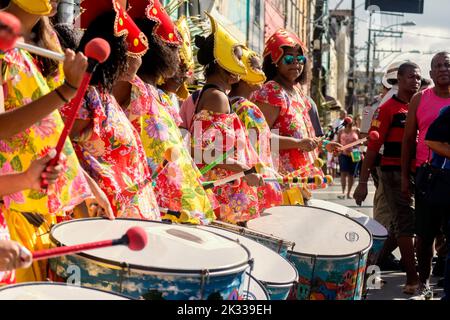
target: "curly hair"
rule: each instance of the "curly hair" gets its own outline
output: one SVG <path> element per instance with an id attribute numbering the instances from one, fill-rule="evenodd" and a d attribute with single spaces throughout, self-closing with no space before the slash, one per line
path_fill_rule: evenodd
<path id="1" fill-rule="evenodd" d="M 127 59 L 127 45 L 124 36 L 120 37 L 116 37 L 114 34 L 114 23 L 116 14 L 114 11 L 110 11 L 99 16 L 92 22 L 86 30 L 79 44 L 78 51 L 83 51 L 88 42 L 97 37 L 102 38 L 108 42 L 111 48 L 111 53 L 107 60 L 103 63 L 98 65 L 92 77 L 90 84 L 93 85 L 98 86 L 110 93 L 119 76 L 125 72 L 128 68 Z"/>
<path id="2" fill-rule="evenodd" d="M 157 37 L 153 35 L 153 30 L 156 24 L 152 21 L 148 19 L 136 19 L 136 23 L 140 30 L 147 36 L 149 43 L 149 49 L 146 54 L 142 58 L 142 65 L 138 72 L 138 74 L 147 76 L 156 79 L 161 78 L 167 78 L 167 75 L 174 75 L 177 71 L 178 66 L 180 62 L 178 47 L 171 46 L 165 43 Z"/>
<path id="3" fill-rule="evenodd" d="M 272 80 L 277 76 L 278 72 L 277 67 L 274 63 L 270 54 L 264 58 L 263 65 L 263 70 L 267 78 L 267 82 Z M 307 58 L 307 61 L 304 66 L 303 69 L 302 74 L 296 79 L 296 83 L 305 84 L 307 81 L 308 75 L 309 61 Z M 303 54 L 303 52 L 300 53 Z"/>
<path id="4" fill-rule="evenodd" d="M 59 40 L 63 49 L 69 49 L 76 50 L 79 46 L 80 41 L 82 34 L 79 30 L 74 28 L 75 27 L 71 24 L 63 23 L 59 23 L 54 25 L 54 28 L 57 34 Z"/>

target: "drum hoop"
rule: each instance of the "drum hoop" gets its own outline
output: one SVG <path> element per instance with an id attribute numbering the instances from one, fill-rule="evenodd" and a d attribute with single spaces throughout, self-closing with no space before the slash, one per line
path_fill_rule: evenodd
<path id="1" fill-rule="evenodd" d="M 292 283 L 296 282 L 298 278 L 298 272 L 295 266 L 287 259 L 276 252 L 259 243 L 255 241 L 250 238 L 247 239 L 254 242 L 258 245 L 268 250 L 278 257 L 285 261 L 286 263 L 290 265 L 292 270 L 294 270 L 295 274 L 294 280 L 290 281 L 282 282 L 275 282 L 267 281 L 260 279 L 256 279 L 262 283 L 267 284 L 273 287 L 287 287 L 292 286 Z M 214 226 L 215 225 L 210 225 L 206 226 L 194 226 L 194 228 L 196 228 L 201 227 L 202 231 L 208 228 L 223 230 L 245 238 L 246 237 L 241 234 L 237 234 L 232 232 L 227 229 L 222 228 Z M 211 232 L 215 233 L 213 231 L 208 230 L 206 231 Z M 250 253 L 251 255 L 251 250 Z"/>
<path id="2" fill-rule="evenodd" d="M 364 225 L 353 219 L 347 215 L 342 214 L 332 210 L 318 207 L 312 205 L 310 206 L 306 206 L 305 207 L 304 205 L 299 207 L 303 207 L 311 208 L 328 211 L 339 214 L 340 215 L 349 218 L 353 221 L 366 228 Z M 381 234 L 383 235 L 378 234 L 376 235 L 369 231 L 373 238 L 383 239 L 387 239 L 388 237 L 388 233 L 386 230 L 386 234 Z M 368 217 L 370 219 L 376 222 L 381 226 L 386 229 L 385 227 L 381 225 L 381 224 L 372 218 Z M 361 214 L 363 214 L 362 212 Z"/>
<path id="3" fill-rule="evenodd" d="M 132 300 L 137 300 L 137 299 L 126 295 L 94 288 L 83 286 L 74 285 L 65 283 L 51 282 L 25 282 L 23 283 L 19 283 L 5 286 L 1 288 L 0 287 L 0 292 L 15 288 L 23 287 L 28 286 L 26 287 L 35 286 L 51 286 L 68 287 L 96 291 L 110 295 L 112 295 Z"/>
<path id="4" fill-rule="evenodd" d="M 265 286 L 264 287 L 264 282 L 261 281 L 257 279 L 252 275 L 247 272 L 246 273 L 246 274 L 249 278 L 257 283 L 263 291 L 266 296 L 267 300 L 270 300 L 270 296 L 269 292 Z M 249 300 L 244 300 L 247 301 L 251 301 Z"/>
<path id="5" fill-rule="evenodd" d="M 332 255 L 334 256 L 326 255 L 307 254 L 305 253 L 297 252 L 290 250 L 288 251 L 288 255 L 289 254 L 297 256 L 302 256 L 318 258 L 325 258 L 333 260 L 333 258 L 339 259 L 348 257 L 348 258 L 352 257 L 356 255 L 363 254 L 370 251 L 370 250 L 373 245 L 373 236 L 372 234 L 366 227 L 346 216 L 330 210 L 321 208 L 304 206 L 298 206 L 301 207 L 318 209 L 320 210 L 327 211 L 336 215 L 346 218 L 346 219 L 358 224 L 361 227 L 369 234 L 370 238 L 369 245 L 365 248 L 359 251 L 353 253 L 342 255 Z M 287 205 L 282 205 L 278 207 L 295 207 L 297 206 Z"/>
<path id="6" fill-rule="evenodd" d="M 257 238 L 267 240 L 274 240 L 273 242 L 281 243 L 286 244 L 286 247 L 293 248 L 295 247 L 295 242 L 280 238 L 276 236 L 255 230 L 247 227 L 243 227 L 237 226 L 230 224 L 226 224 L 222 222 L 218 221 L 213 221 L 209 226 L 225 230 L 229 231 L 227 230 L 231 229 L 234 230 L 235 228 L 237 234 L 244 236 L 246 235 L 245 231 L 249 230 L 248 234 L 255 236 Z"/>
<path id="7" fill-rule="evenodd" d="M 337 255 L 326 255 L 308 254 L 299 252 L 289 251 L 287 252 L 292 256 L 301 257 L 305 257 L 318 259 L 337 260 L 341 260 L 345 258 L 352 258 L 358 256 L 362 256 L 368 253 L 370 250 L 372 246 L 372 240 L 369 247 L 363 250 L 349 254 Z"/>
<path id="8" fill-rule="evenodd" d="M 212 269 L 207 270 L 203 269 L 193 270 L 173 269 L 150 267 L 146 267 L 139 265 L 131 264 L 124 262 L 120 262 L 104 258 L 97 257 L 87 253 L 82 252 L 74 255 L 75 256 L 79 256 L 89 260 L 114 267 L 116 269 L 126 269 L 130 271 L 138 271 L 150 274 L 158 273 L 159 274 L 177 276 L 175 275 L 197 277 L 203 278 L 206 272 L 209 276 L 220 276 L 242 272 L 250 266 L 251 254 L 247 248 L 241 244 L 238 245 L 247 252 L 248 258 L 246 262 L 239 263 L 235 265 Z M 84 219 L 79 219 L 63 222 L 53 226 L 49 235 L 51 241 L 58 246 L 63 246 L 65 245 L 53 236 L 53 231 L 62 226 L 67 224 L 85 221 L 106 220 L 103 218 L 86 218 Z M 135 219 L 116 218 L 115 221 L 131 221 L 157 223 L 167 225 L 172 225 L 168 223 L 156 221 L 150 221 Z M 230 240 L 228 238 L 215 234 L 217 236 Z"/>

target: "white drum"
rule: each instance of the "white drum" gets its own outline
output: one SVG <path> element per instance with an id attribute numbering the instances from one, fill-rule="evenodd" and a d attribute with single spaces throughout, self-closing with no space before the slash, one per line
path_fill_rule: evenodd
<path id="1" fill-rule="evenodd" d="M 367 229 L 349 218 L 330 211 L 314 208 L 295 206 L 283 206 L 267 209 L 260 218 L 248 221 L 248 228 L 263 232 L 269 233 L 296 243 L 295 247 L 290 253 L 289 259 L 296 265 L 299 276 L 298 285 L 296 295 L 298 299 L 328 299 L 332 300 L 361 299 L 363 280 L 368 251 L 372 245 L 372 237 Z"/>
<path id="2" fill-rule="evenodd" d="M 244 279 L 244 283 L 242 293 L 240 294 L 243 300 L 270 300 L 270 297 L 268 292 L 262 283 L 247 273 Z"/>
<path id="3" fill-rule="evenodd" d="M 129 300 L 129 298 L 120 295 L 91 288 L 82 287 L 58 283 L 42 282 L 36 282 L 32 283 L 23 283 L 4 287 L 0 289 L 0 300 Z"/>
<path id="4" fill-rule="evenodd" d="M 384 226 L 379 223 L 375 220 L 362 213 L 342 205 L 327 201 L 314 199 L 310 199 L 312 200 L 308 200 L 308 207 L 312 207 L 324 209 L 329 210 L 348 217 L 366 227 L 371 233 L 373 237 L 373 244 L 368 256 L 369 264 L 376 264 L 380 253 L 386 240 L 388 236 L 388 232 Z"/>
<path id="5" fill-rule="evenodd" d="M 296 282 L 298 278 L 298 273 L 294 266 L 287 260 L 269 248 L 251 239 L 226 230 L 214 227 L 199 226 L 199 228 L 216 233 L 238 242 L 245 246 L 250 252 L 253 262 L 253 268 L 251 275 L 253 276 L 263 284 L 269 293 L 271 300 L 286 300 L 293 286 Z"/>
<path id="6" fill-rule="evenodd" d="M 118 219 L 111 221 L 104 219 L 80 219 L 55 225 L 51 231 L 51 239 L 57 245 L 74 245 L 87 242 L 120 238 L 131 227 L 138 226 L 144 229 L 148 236 L 148 245 L 141 251 L 132 251 L 125 246 L 117 246 L 84 252 L 80 254 L 51 259 L 50 264 L 52 271 L 59 277 L 55 280 L 65 281 L 70 275 L 69 271 L 75 266 L 80 269 L 81 285 L 118 292 L 135 298 L 176 300 L 203 299 L 226 299 L 241 287 L 245 271 L 249 269 L 250 253 L 244 246 L 220 235 L 186 226 L 174 225 L 157 222 L 127 219 Z"/>

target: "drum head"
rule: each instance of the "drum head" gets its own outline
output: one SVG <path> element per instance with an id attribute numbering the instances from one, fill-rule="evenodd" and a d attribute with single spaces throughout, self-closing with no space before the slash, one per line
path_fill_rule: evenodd
<path id="1" fill-rule="evenodd" d="M 196 227 L 216 233 L 240 243 L 250 251 L 251 257 L 254 261 L 252 274 L 255 278 L 264 283 L 274 285 L 292 285 L 297 280 L 298 276 L 297 270 L 285 259 L 274 251 L 259 243 L 253 240 L 226 230 L 218 228 L 202 226 L 203 227 Z"/>
<path id="2" fill-rule="evenodd" d="M 246 273 L 244 278 L 243 285 L 243 292 L 241 296 L 242 296 L 243 300 L 270 300 L 269 294 L 268 293 L 264 286 L 257 280 L 252 276 L 251 276 L 247 273 Z"/>
<path id="3" fill-rule="evenodd" d="M 89 288 L 70 285 L 45 282 L 36 282 L 34 283 L 24 283 L 5 287 L 0 290 L 0 300 L 130 300 L 127 297 L 116 294 L 103 291 L 96 289 Z"/>
<path id="4" fill-rule="evenodd" d="M 371 232 L 374 237 L 381 238 L 387 238 L 388 234 L 386 228 L 375 220 L 362 213 L 342 205 L 327 201 L 314 199 L 308 200 L 308 207 L 314 207 L 329 210 L 348 217 L 364 226 Z"/>
<path id="5" fill-rule="evenodd" d="M 369 249 L 372 245 L 372 237 L 368 230 L 361 225 L 346 217 L 333 212 L 316 208 L 293 206 L 281 206 L 267 209 L 261 217 L 247 222 L 250 229 L 260 230 L 264 232 L 272 233 L 277 236 L 288 239 L 296 243 L 293 252 L 302 255 L 334 257 L 345 257 L 360 253 Z"/>
<path id="6" fill-rule="evenodd" d="M 210 273 L 217 272 L 224 272 L 239 269 L 245 270 L 248 266 L 250 256 L 248 250 L 235 241 L 207 231 L 185 226 L 167 224 L 156 222 L 128 219 L 118 219 L 111 221 L 104 219 L 80 219 L 56 225 L 51 229 L 51 238 L 57 245 L 75 245 L 88 242 L 121 238 L 129 228 L 137 226 L 143 228 L 148 236 L 148 245 L 141 251 L 132 251 L 127 247 L 122 245 L 83 252 L 81 256 L 100 262 L 120 266 L 125 263 L 129 265 L 131 269 L 146 270 L 155 272 L 196 274 L 207 269 Z"/>

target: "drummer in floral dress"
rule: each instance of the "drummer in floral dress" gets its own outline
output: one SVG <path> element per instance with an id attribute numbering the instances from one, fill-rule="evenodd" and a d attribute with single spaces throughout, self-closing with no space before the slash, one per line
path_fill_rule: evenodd
<path id="1" fill-rule="evenodd" d="M 257 106 L 249 100 L 253 92 L 260 89 L 266 80 L 262 67 L 260 56 L 252 50 L 244 48 L 242 60 L 246 68 L 247 74 L 241 77 L 241 80 L 237 83 L 232 85 L 232 89 L 229 94 L 230 100 L 232 103 L 232 109 L 238 116 L 247 130 L 247 135 L 250 139 L 251 144 L 257 153 L 260 171 L 266 178 L 276 178 L 280 176 L 274 169 L 271 151 L 271 132 L 263 114 Z M 282 194 L 280 185 L 277 183 L 267 183 L 262 186 L 258 187 L 258 198 L 260 211 L 273 206 L 277 206 L 282 204 Z"/>
<path id="2" fill-rule="evenodd" d="M 206 38 L 197 35 L 195 42 L 199 49 L 197 59 L 205 68 L 206 84 L 201 91 L 196 103 L 196 108 L 192 123 L 191 130 L 195 161 L 203 168 L 226 153 L 225 162 L 221 162 L 203 175 L 207 180 L 212 181 L 227 177 L 238 172 L 242 172 L 255 166 L 258 162 L 258 156 L 250 144 L 245 127 L 239 118 L 231 109 L 231 104 L 225 91 L 231 90 L 231 85 L 239 82 L 241 76 L 246 75 L 246 69 L 241 60 L 242 54 L 242 47 L 211 15 L 212 34 Z M 236 224 L 243 224 L 247 221 L 258 217 L 260 213 L 257 191 L 256 187 L 262 184 L 261 176 L 257 174 L 251 174 L 233 184 L 218 186 L 213 189 L 220 205 L 216 210 L 216 216 L 223 221 Z"/>
<path id="3" fill-rule="evenodd" d="M 83 1 L 82 6 L 85 11 L 81 16 L 81 27 L 86 29 L 80 43 L 80 49 L 84 49 L 85 45 L 92 39 L 99 37 L 107 40 L 111 47 L 111 54 L 107 60 L 98 66 L 92 77 L 91 83 L 85 95 L 83 103 L 71 134 L 76 152 L 84 168 L 106 194 L 116 217 L 152 220 L 161 220 L 155 196 L 151 184 L 150 173 L 146 162 L 144 150 L 138 133 L 129 120 L 112 94 L 112 89 L 119 76 L 127 72 L 127 55 L 140 55 L 146 52 L 148 45 L 140 31 L 126 13 L 118 1 L 104 0 Z M 62 108 L 62 114 L 66 116 L 70 108 Z"/>
<path id="4" fill-rule="evenodd" d="M 315 137 L 315 132 L 308 113 L 311 107 L 308 97 L 303 92 L 299 85 L 306 80 L 306 48 L 303 43 L 298 37 L 284 29 L 280 29 L 268 39 L 264 53 L 263 69 L 268 79 L 262 88 L 254 94 L 253 99 L 263 113 L 269 126 L 272 130 L 272 139 L 278 139 L 279 156 L 274 159 L 274 163 L 281 175 L 288 175 L 294 173 L 298 176 L 307 177 L 318 175 L 323 176 L 322 170 L 314 165 L 318 155 L 318 148 L 322 144 Z M 326 148 L 331 150 L 336 147 L 335 143 L 329 143 Z M 290 196 L 290 202 L 296 202 Z M 273 131 L 278 129 L 278 135 Z"/>
<path id="5" fill-rule="evenodd" d="M 41 103 L 40 108 L 47 110 L 41 121 L 36 122 L 29 128 L 16 131 L 12 136 L 3 138 L 0 142 L 0 174 L 14 174 L 24 172 L 33 161 L 47 153 L 49 149 L 56 146 L 64 125 L 59 113 L 55 109 L 54 100 L 57 96 L 61 107 L 69 99 L 75 96 L 76 90 L 72 87 L 77 87 L 81 81 L 86 62 L 79 64 L 79 72 L 72 72 L 65 82 L 62 76 L 52 76 L 52 79 L 59 79 L 59 84 L 53 83 L 56 89 L 53 95 L 52 102 L 44 106 L 40 98 L 48 94 L 50 89 L 43 73 L 29 53 L 21 49 L 14 49 L 1 54 L 0 59 L 2 63 L 3 104 L 2 112 L 16 110 L 33 102 Z M 47 248 L 50 244 L 48 233 L 51 225 L 57 223 L 57 218 L 62 219 L 68 216 L 73 208 L 92 196 L 89 185 L 68 138 L 63 151 L 66 157 L 63 167 L 65 174 L 56 181 L 54 185 L 46 190 L 26 190 L 3 196 L 0 205 L 0 209 L 8 227 L 11 239 L 20 243 L 32 251 Z M 22 33 L 25 41 L 30 41 L 32 35 L 31 28 L 45 15 L 49 14 L 52 9 L 49 1 L 41 0 L 31 1 L 13 0 L 5 10 L 19 18 L 23 26 Z M 17 282 L 46 280 L 47 261 L 34 262 L 31 268 L 17 270 Z M 22 116 L 24 120 L 37 113 L 31 111 Z M 16 127 L 21 127 L 25 121 L 21 120 Z M 48 32 L 41 36 L 50 36 Z M 58 42 L 53 44 L 59 46 Z M 51 104 L 52 108 L 48 109 Z"/>
<path id="6" fill-rule="evenodd" d="M 138 72 L 139 77 L 135 77 L 129 82 L 118 83 L 115 92 L 120 98 L 121 104 L 133 124 L 140 134 L 144 147 L 146 156 L 154 181 L 155 190 L 163 219 L 178 223 L 199 224 L 208 224 L 215 219 L 213 208 L 208 194 L 203 188 L 200 179 L 201 175 L 194 163 L 184 142 L 176 121 L 170 112 L 173 107 L 165 102 L 161 97 L 156 86 L 159 79 L 168 79 L 174 76 L 180 62 L 179 53 L 181 38 L 174 24 L 164 9 L 158 1 L 140 0 L 129 1 L 130 7 L 129 14 L 133 18 L 149 40 L 151 49 L 142 57 L 142 65 Z"/>

